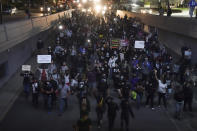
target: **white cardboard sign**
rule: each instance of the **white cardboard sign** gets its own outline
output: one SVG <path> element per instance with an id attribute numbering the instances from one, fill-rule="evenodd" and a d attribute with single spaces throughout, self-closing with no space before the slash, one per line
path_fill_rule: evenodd
<path id="1" fill-rule="evenodd" d="M 135 48 L 138 48 L 143 49 L 144 47 L 144 45 L 145 41 L 135 41 Z"/>
<path id="2" fill-rule="evenodd" d="M 37 63 L 51 63 L 51 55 L 37 55 Z"/>
<path id="3" fill-rule="evenodd" d="M 186 56 L 190 56 L 191 54 L 191 52 L 189 51 L 185 51 L 184 54 Z"/>
<path id="4" fill-rule="evenodd" d="M 31 65 L 22 65 L 22 71 L 31 71 Z"/>

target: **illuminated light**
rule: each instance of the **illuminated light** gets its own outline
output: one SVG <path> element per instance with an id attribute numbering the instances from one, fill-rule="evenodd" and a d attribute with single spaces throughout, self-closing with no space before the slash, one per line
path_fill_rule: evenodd
<path id="1" fill-rule="evenodd" d="M 111 11 L 111 6 L 109 8 Z"/>
<path id="2" fill-rule="evenodd" d="M 78 4 L 79 9 L 82 5 L 80 4 Z"/>
<path id="3" fill-rule="evenodd" d="M 152 14 L 152 10 L 149 10 L 149 14 Z"/>
<path id="4" fill-rule="evenodd" d="M 145 14 L 147 12 L 145 10 L 141 10 L 141 13 Z"/>
<path id="5" fill-rule="evenodd" d="M 51 10 L 49 6 L 47 9 L 47 11 L 50 11 Z"/>
<path id="6" fill-rule="evenodd" d="M 44 10 L 42 6 L 40 9 L 40 11 L 43 11 Z"/>
<path id="7" fill-rule="evenodd" d="M 60 24 L 58 28 L 61 30 L 63 29 L 63 26 L 61 25 Z"/>
<path id="8" fill-rule="evenodd" d="M 90 9 L 89 7 L 88 12 L 91 12 L 91 8 Z"/>
<path id="9" fill-rule="evenodd" d="M 63 5 L 61 3 L 60 8 L 63 8 Z"/>
<path id="10" fill-rule="evenodd" d="M 99 0 L 94 0 L 95 3 L 99 3 L 101 1 Z"/>
<path id="11" fill-rule="evenodd" d="M 102 12 L 103 16 L 105 13 L 104 9 Z"/>
<path id="12" fill-rule="evenodd" d="M 107 7 L 105 5 L 103 9 L 106 10 L 107 10 Z"/>
<path id="13" fill-rule="evenodd" d="M 82 12 L 86 12 L 86 8 L 85 10 L 83 7 Z"/>
<path id="14" fill-rule="evenodd" d="M 132 7 L 138 7 L 140 6 L 134 3 L 130 5 L 134 6 Z"/>
<path id="15" fill-rule="evenodd" d="M 95 9 L 98 14 L 101 10 L 101 6 L 99 5 L 98 4 L 95 8 Z"/>
<path id="16" fill-rule="evenodd" d="M 83 3 L 86 3 L 88 1 L 86 0 L 82 0 Z"/>
<path id="17" fill-rule="evenodd" d="M 89 44 L 91 42 L 89 38 L 87 41 Z"/>

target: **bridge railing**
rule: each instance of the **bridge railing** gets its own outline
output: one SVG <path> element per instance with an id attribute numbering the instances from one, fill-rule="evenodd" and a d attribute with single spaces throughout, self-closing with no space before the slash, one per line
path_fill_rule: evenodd
<path id="1" fill-rule="evenodd" d="M 50 28 L 55 25 L 58 21 L 65 17 L 70 17 L 71 15 L 72 10 L 69 10 L 55 14 L 47 16 L 31 19 L 9 23 L 1 25 L 0 26 L 0 52 L 4 51 L 4 50 L 8 49 L 17 44 L 35 35 Z"/>

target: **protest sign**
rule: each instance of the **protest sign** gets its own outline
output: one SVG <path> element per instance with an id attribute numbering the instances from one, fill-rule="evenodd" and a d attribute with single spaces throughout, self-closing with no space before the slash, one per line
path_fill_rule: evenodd
<path id="1" fill-rule="evenodd" d="M 120 40 L 120 45 L 123 46 L 128 46 L 129 42 L 128 40 Z"/>
<path id="2" fill-rule="evenodd" d="M 31 71 L 31 65 L 22 65 L 22 71 Z"/>
<path id="3" fill-rule="evenodd" d="M 135 41 L 135 48 L 139 49 L 143 49 L 144 47 L 144 43 L 146 42 L 142 41 Z"/>
<path id="4" fill-rule="evenodd" d="M 120 39 L 113 39 L 111 45 L 112 48 L 119 48 L 120 44 Z"/>
<path id="5" fill-rule="evenodd" d="M 37 63 L 51 63 L 51 55 L 37 55 Z"/>

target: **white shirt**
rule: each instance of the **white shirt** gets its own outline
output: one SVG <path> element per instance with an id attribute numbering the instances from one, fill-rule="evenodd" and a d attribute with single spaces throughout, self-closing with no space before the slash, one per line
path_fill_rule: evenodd
<path id="1" fill-rule="evenodd" d="M 108 64 L 110 68 L 116 67 L 115 66 L 116 60 L 119 58 L 115 57 L 114 58 L 110 58 Z"/>
<path id="2" fill-rule="evenodd" d="M 166 93 L 167 85 L 168 84 L 164 84 L 160 81 L 162 80 L 158 80 L 159 85 L 158 90 L 159 93 Z"/>
<path id="3" fill-rule="evenodd" d="M 77 87 L 78 83 L 75 79 L 72 79 L 71 82 L 71 87 Z"/>
<path id="4" fill-rule="evenodd" d="M 65 83 L 70 83 L 69 76 L 70 75 L 64 75 Z"/>
<path id="5" fill-rule="evenodd" d="M 35 93 L 39 93 L 37 91 L 38 85 L 37 81 L 36 83 L 33 83 L 32 86 L 32 92 Z"/>

